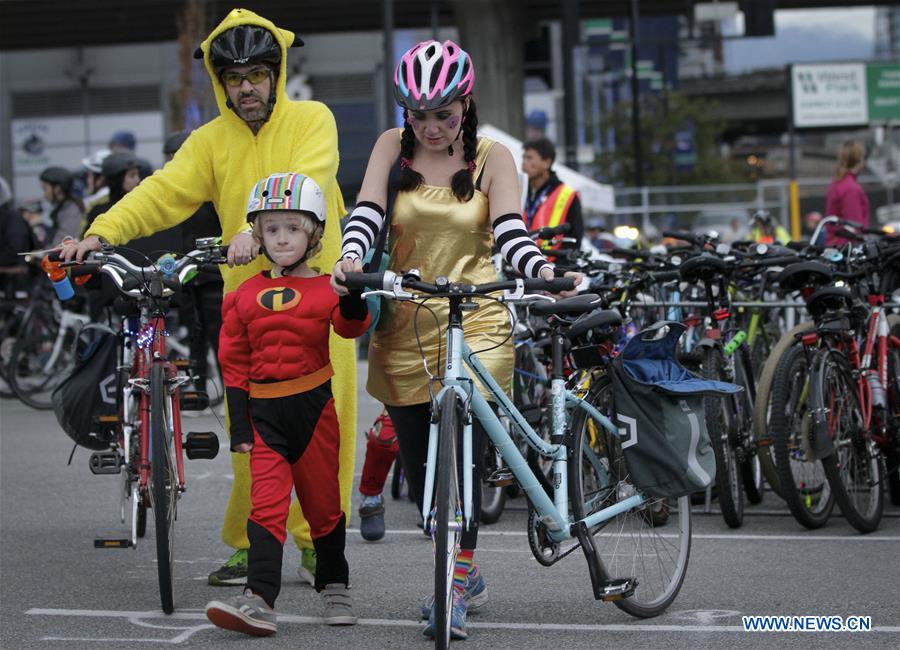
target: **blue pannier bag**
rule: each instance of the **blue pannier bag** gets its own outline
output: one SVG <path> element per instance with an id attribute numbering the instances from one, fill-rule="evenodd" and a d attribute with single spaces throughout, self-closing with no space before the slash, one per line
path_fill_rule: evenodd
<path id="1" fill-rule="evenodd" d="M 678 497 L 702 490 L 712 484 L 716 475 L 715 459 L 706 425 L 704 403 L 706 397 L 727 397 L 743 389 L 738 385 L 698 377 L 676 361 L 676 345 L 686 326 L 674 321 L 661 321 L 635 334 L 610 365 L 613 388 L 615 419 L 621 445 L 633 485 L 649 497 Z"/>

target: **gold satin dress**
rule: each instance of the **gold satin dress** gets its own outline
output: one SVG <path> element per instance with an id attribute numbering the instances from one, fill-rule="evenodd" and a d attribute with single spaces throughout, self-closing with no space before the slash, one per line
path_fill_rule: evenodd
<path id="1" fill-rule="evenodd" d="M 458 201 L 450 188 L 423 184 L 415 191 L 398 193 L 394 203 L 389 239 L 390 269 L 399 272 L 417 268 L 423 281 L 432 282 L 439 276 L 446 276 L 451 282 L 462 281 L 475 284 L 497 281 L 498 277 L 492 263 L 493 236 L 487 196 L 476 189 L 472 199 L 464 203 Z M 370 342 L 367 390 L 373 397 L 389 406 L 406 406 L 430 402 L 429 379 L 423 366 L 422 351 L 433 376 L 441 374 L 445 347 L 444 335 L 448 319 L 448 300 L 436 298 L 427 301 L 426 305 L 437 314 L 437 323 L 429 310 L 412 303 L 383 299 L 381 317 Z M 513 373 L 514 348 L 510 333 L 510 319 L 506 307 L 491 300 L 479 300 L 479 310 L 464 313 L 463 322 L 466 341 L 500 386 L 509 392 Z M 494 141 L 482 137 L 478 142 L 474 178 L 478 178 Z M 414 323 L 418 331 L 418 343 Z"/>

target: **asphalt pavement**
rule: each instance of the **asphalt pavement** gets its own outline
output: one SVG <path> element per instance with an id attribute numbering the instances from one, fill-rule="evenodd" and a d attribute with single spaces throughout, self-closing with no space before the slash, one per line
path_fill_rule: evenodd
<path id="1" fill-rule="evenodd" d="M 206 578 L 231 552 L 220 540 L 220 526 L 232 479 L 226 446 L 214 461 L 187 461 L 187 490 L 179 504 L 176 532 L 176 613 L 163 615 L 158 598 L 152 516 L 145 539 L 134 549 L 94 550 L 93 538 L 126 536 L 118 517 L 117 476 L 93 476 L 87 467 L 89 452 L 79 448 L 67 466 L 72 446 L 50 412 L 36 412 L 14 400 L 0 400 L 0 644 L 4 648 L 126 648 L 168 645 L 195 648 L 392 648 L 428 648 L 417 613 L 432 580 L 430 543 L 415 525 L 416 513 L 408 500 L 387 500 L 387 536 L 377 544 L 361 540 L 355 511 L 351 518 L 347 549 L 359 625 L 334 629 L 320 623 L 321 597 L 295 577 L 300 555 L 290 540 L 286 548 L 282 591 L 277 603 L 279 630 L 274 637 L 259 640 L 213 628 L 202 612 L 207 601 L 238 593 L 240 588 L 209 587 Z M 526 511 L 522 498 L 511 500 L 499 523 L 482 528 L 477 555 L 491 594 L 486 608 L 469 616 L 469 637 L 462 648 L 565 647 L 689 648 L 722 647 L 861 648 L 900 647 L 900 508 L 888 505 L 879 531 L 860 536 L 837 512 L 823 529 L 808 532 L 795 522 L 780 499 L 769 492 L 761 505 L 749 507 L 741 530 L 729 530 L 719 514 L 696 508 L 689 570 L 681 592 L 669 610 L 655 619 L 636 620 L 613 606 L 593 601 L 584 558 L 578 551 L 550 568 L 540 566 L 531 556 L 525 535 Z M 744 632 L 742 615 L 870 616 L 872 629 L 864 632 Z M 362 434 L 380 409 L 361 389 L 357 445 L 357 482 L 365 446 Z M 221 420 L 210 413 L 184 420 L 185 430 L 213 430 L 224 440 Z M 360 363 L 360 386 L 364 385 L 365 363 Z"/>

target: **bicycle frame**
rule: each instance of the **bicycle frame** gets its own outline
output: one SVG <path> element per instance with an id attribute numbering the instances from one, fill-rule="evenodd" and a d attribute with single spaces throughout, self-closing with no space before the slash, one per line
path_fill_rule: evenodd
<path id="1" fill-rule="evenodd" d="M 642 504 L 645 499 L 638 493 L 593 514 L 579 522 L 570 522 L 567 474 L 567 447 L 560 443 L 547 443 L 535 432 L 464 340 L 462 327 L 452 322 L 446 331 L 446 359 L 441 380 L 444 386 L 434 398 L 434 404 L 438 404 L 446 391 L 453 390 L 459 394 L 466 408 L 463 431 L 463 520 L 466 527 L 471 525 L 473 514 L 473 478 L 472 474 L 473 456 L 471 411 L 477 417 L 547 528 L 550 537 L 555 543 L 575 537 L 575 529 L 581 523 L 590 528 Z M 488 402 L 475 387 L 467 369 L 486 387 L 503 415 L 520 431 L 527 443 L 545 457 L 552 458 L 554 496 L 551 500 Z M 618 430 L 608 418 L 564 387 L 565 380 L 555 376 L 551 381 L 552 439 L 562 439 L 566 428 L 566 405 L 570 404 L 585 411 L 611 433 L 618 435 Z M 432 422 L 430 426 L 423 505 L 423 519 L 427 521 L 433 504 L 438 440 L 438 422 Z"/>

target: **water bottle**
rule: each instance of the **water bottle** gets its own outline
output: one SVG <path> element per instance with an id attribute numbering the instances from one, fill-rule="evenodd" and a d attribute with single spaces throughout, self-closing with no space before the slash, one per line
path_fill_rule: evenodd
<path id="1" fill-rule="evenodd" d="M 885 390 L 881 383 L 878 373 L 874 370 L 868 370 L 866 375 L 870 388 L 872 406 L 876 408 L 885 408 L 887 403 Z"/>
<path id="2" fill-rule="evenodd" d="M 52 283 L 58 297 L 62 302 L 71 299 L 74 295 L 74 290 L 65 270 L 60 267 L 60 261 L 51 261 L 47 255 L 41 260 L 41 266 L 48 276 Z"/>

